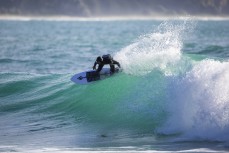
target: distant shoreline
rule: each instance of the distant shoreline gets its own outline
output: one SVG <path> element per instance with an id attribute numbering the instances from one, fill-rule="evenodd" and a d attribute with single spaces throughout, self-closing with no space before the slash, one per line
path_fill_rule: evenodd
<path id="1" fill-rule="evenodd" d="M 181 20 L 189 18 L 190 19 L 197 20 L 201 20 L 205 21 L 210 20 L 214 20 L 218 21 L 223 20 L 229 20 L 229 16 L 112 16 L 106 17 L 108 16 L 89 17 L 83 17 L 65 16 L 31 16 L 13 15 L 0 15 L 0 20 L 12 20 L 29 21 L 34 20 L 57 21 L 110 21 L 135 20 Z"/>

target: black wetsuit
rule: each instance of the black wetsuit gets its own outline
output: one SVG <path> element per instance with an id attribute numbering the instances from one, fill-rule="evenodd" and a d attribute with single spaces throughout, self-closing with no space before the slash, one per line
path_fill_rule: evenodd
<path id="1" fill-rule="evenodd" d="M 104 58 L 104 56 L 102 61 L 98 61 L 96 60 L 94 64 L 93 68 L 95 68 L 97 64 L 99 65 L 97 70 L 95 71 L 100 72 L 101 71 L 104 65 L 109 64 L 110 66 L 110 70 L 113 74 L 115 71 L 115 65 L 114 67 L 115 64 L 118 65 L 119 68 L 120 66 L 119 62 L 116 61 L 111 58 Z"/>

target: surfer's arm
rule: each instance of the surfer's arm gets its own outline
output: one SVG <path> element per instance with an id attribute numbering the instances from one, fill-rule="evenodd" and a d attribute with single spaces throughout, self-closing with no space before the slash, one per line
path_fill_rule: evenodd
<path id="1" fill-rule="evenodd" d="M 113 64 L 119 65 L 117 66 L 120 68 L 121 68 L 120 63 L 114 60 L 113 59 Z"/>
<path id="2" fill-rule="evenodd" d="M 94 71 L 96 68 L 97 62 L 95 62 L 93 68 Z"/>

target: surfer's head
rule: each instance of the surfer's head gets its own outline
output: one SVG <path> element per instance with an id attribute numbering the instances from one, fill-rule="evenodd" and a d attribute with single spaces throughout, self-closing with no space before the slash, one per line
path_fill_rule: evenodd
<path id="1" fill-rule="evenodd" d="M 96 60 L 96 62 L 102 62 L 102 59 L 99 55 Z"/>

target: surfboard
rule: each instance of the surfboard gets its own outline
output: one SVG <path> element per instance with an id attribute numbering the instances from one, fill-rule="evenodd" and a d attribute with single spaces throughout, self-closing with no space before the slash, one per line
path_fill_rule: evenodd
<path id="1" fill-rule="evenodd" d="M 83 72 L 76 74 L 73 76 L 72 75 L 71 81 L 75 82 L 73 83 L 82 84 L 87 84 L 97 81 L 102 80 L 109 77 L 113 75 L 113 74 L 115 74 L 110 72 L 110 68 L 104 68 L 99 72 L 101 73 L 96 72 L 95 70 L 91 70 Z M 117 68 L 115 69 L 115 73 L 117 73 L 121 71 L 119 70 L 121 69 Z"/>

